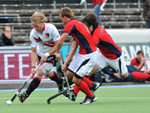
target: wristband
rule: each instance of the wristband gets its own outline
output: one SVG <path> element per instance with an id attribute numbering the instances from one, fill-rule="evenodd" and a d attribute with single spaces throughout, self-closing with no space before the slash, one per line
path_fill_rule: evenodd
<path id="1" fill-rule="evenodd" d="M 37 68 L 35 66 L 31 66 L 31 68 Z"/>
<path id="2" fill-rule="evenodd" d="M 57 54 L 58 57 L 60 57 L 60 54 Z"/>
<path id="3" fill-rule="evenodd" d="M 49 52 L 48 52 L 44 54 L 47 58 L 48 57 L 50 56 Z"/>

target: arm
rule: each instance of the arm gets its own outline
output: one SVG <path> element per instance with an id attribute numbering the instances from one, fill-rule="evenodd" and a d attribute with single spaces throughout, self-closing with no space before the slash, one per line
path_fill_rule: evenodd
<path id="1" fill-rule="evenodd" d="M 57 46 L 56 46 L 60 38 L 60 35 L 56 27 L 54 25 L 52 26 L 53 30 L 53 31 L 51 35 L 52 35 L 54 43 L 55 43 L 55 45 L 49 52 L 50 55 L 54 54 L 56 52 L 57 48 Z"/>
<path id="2" fill-rule="evenodd" d="M 31 51 L 31 66 L 34 67 L 36 66 L 37 56 L 37 52 L 36 47 L 37 49 L 37 44 L 34 38 L 33 37 L 35 36 L 31 35 L 33 33 L 30 33 L 30 37 Z M 31 73 L 34 74 L 36 73 L 35 68 L 31 68 Z"/>
<path id="3" fill-rule="evenodd" d="M 14 41 L 12 34 L 11 36 L 11 42 L 13 46 L 17 46 Z"/>
<path id="4" fill-rule="evenodd" d="M 133 65 L 135 66 L 133 67 L 136 67 L 139 71 L 140 69 L 143 65 L 144 64 L 144 60 L 143 59 L 140 61 L 140 65 L 138 66 Z"/>
<path id="5" fill-rule="evenodd" d="M 150 1 L 148 0 L 146 0 L 147 4 L 146 3 L 148 11 L 147 11 L 146 15 L 147 13 L 147 20 L 150 19 L 150 8 L 149 10 L 150 5 Z"/>
<path id="6" fill-rule="evenodd" d="M 37 54 L 36 47 L 32 47 L 31 56 L 31 66 L 36 66 Z"/>
<path id="7" fill-rule="evenodd" d="M 100 8 L 100 10 L 104 11 L 104 7 L 107 1 L 108 0 L 103 0 L 103 2 Z"/>
<path id="8" fill-rule="evenodd" d="M 149 7 L 147 5 L 147 1 L 145 1 L 143 7 L 143 15 L 146 22 L 148 20 L 147 15 L 149 8 L 148 10 Z"/>
<path id="9" fill-rule="evenodd" d="M 114 73 L 114 76 L 118 77 L 116 78 L 121 78 L 119 74 L 118 73 Z"/>
<path id="10" fill-rule="evenodd" d="M 14 47 L 18 45 L 15 45 L 17 44 L 13 45 Z"/>
<path id="11" fill-rule="evenodd" d="M 75 53 L 78 46 L 77 40 L 76 42 L 75 39 L 72 43 L 72 47 L 71 51 L 65 61 L 63 67 L 67 67 L 67 65 L 69 62 L 73 57 Z"/>
<path id="12" fill-rule="evenodd" d="M 32 47 L 31 56 L 31 73 L 34 74 L 36 73 L 34 66 L 35 68 L 36 66 L 37 54 L 36 47 Z"/>
<path id="13" fill-rule="evenodd" d="M 146 66 L 146 72 L 149 72 L 149 68 L 150 67 Z"/>
<path id="14" fill-rule="evenodd" d="M 56 52 L 56 56 L 59 60 L 60 58 L 60 54 L 59 56 L 60 50 L 65 40 L 69 34 L 70 33 L 63 33 L 56 46 L 57 48 Z"/>
<path id="15" fill-rule="evenodd" d="M 42 64 L 47 60 L 47 56 L 48 57 L 56 52 L 57 46 L 58 41 L 53 42 L 55 43 L 55 46 L 49 51 L 43 55 L 40 61 L 41 65 Z"/>

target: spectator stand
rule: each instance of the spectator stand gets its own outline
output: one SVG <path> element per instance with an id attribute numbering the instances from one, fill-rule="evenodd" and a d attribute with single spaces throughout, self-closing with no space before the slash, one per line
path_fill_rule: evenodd
<path id="1" fill-rule="evenodd" d="M 20 17 L 19 14 L 0 14 L 0 23 L 8 23 L 12 22 L 13 18 L 15 17 L 19 18 Z"/>
<path id="2" fill-rule="evenodd" d="M 1 28 L 6 25 L 11 26 L 12 28 L 12 34 L 14 34 L 15 39 L 25 40 L 27 40 L 22 42 L 29 42 L 29 35 L 32 28 L 30 21 L 31 15 L 36 11 L 42 12 L 45 13 L 46 17 L 48 18 L 48 22 L 54 24 L 57 28 L 61 34 L 63 30 L 64 26 L 61 21 L 59 17 L 59 11 L 61 7 L 71 7 L 75 14 L 75 18 L 79 20 L 83 20 L 82 19 L 87 13 L 92 11 L 93 9 L 93 5 L 91 0 L 87 0 L 87 4 L 86 2 L 82 5 L 80 5 L 80 1 L 79 0 L 73 1 L 63 0 L 65 1 L 57 0 L 49 0 L 51 1 L 43 0 L 21 0 L 23 1 L 17 0 L 2 0 L 0 6 L 0 14 L 17 14 L 20 16 L 16 17 L 0 17 L 0 19 L 8 19 L 12 20 L 6 23 L 1 23 L 0 28 Z M 134 1 L 126 0 L 121 0 L 123 1 L 117 0 L 110 0 L 106 2 L 105 11 L 101 12 L 100 11 L 100 16 L 104 25 L 105 29 L 117 29 L 121 28 L 125 29 L 130 28 L 144 28 L 145 24 L 145 22 L 142 16 L 143 14 L 143 10 L 142 8 L 143 4 L 139 1 L 141 0 L 132 0 Z M 65 41 L 68 43 L 70 39 L 69 39 Z"/>

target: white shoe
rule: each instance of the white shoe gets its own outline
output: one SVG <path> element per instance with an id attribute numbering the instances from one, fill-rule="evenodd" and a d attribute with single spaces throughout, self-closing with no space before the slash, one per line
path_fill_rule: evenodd
<path id="1" fill-rule="evenodd" d="M 91 103 L 96 101 L 97 100 L 97 96 L 96 98 L 94 94 L 93 97 L 90 98 L 86 96 L 85 100 L 79 104 L 91 104 Z"/>
<path id="2" fill-rule="evenodd" d="M 96 91 L 99 87 L 101 84 L 98 82 L 93 82 L 93 86 L 91 87 L 90 88 L 90 89 L 93 94 L 95 90 Z"/>

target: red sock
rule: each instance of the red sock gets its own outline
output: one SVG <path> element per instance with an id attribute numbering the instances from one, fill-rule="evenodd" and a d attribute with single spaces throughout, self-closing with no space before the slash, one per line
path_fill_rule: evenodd
<path id="1" fill-rule="evenodd" d="M 138 72 L 134 72 L 130 74 L 132 74 L 132 80 L 137 80 L 144 79 L 148 79 L 150 76 L 150 74 L 146 73 Z"/>
<path id="2" fill-rule="evenodd" d="M 77 95 L 78 94 L 80 90 L 78 86 L 76 84 L 73 90 L 75 95 Z"/>
<path id="3" fill-rule="evenodd" d="M 88 78 L 84 76 L 82 79 L 88 86 L 88 87 L 92 87 L 93 83 L 94 82 L 88 79 L 91 77 L 88 77 Z M 80 90 L 78 86 L 76 84 L 74 88 L 73 91 L 74 89 L 74 94 L 78 95 L 76 94 L 78 94 Z"/>
<path id="4" fill-rule="evenodd" d="M 86 78 L 85 76 L 81 79 L 90 87 L 92 87 L 93 83 L 94 82 L 88 79 L 90 78 Z"/>
<path id="5" fill-rule="evenodd" d="M 81 80 L 81 82 L 77 85 L 81 91 L 85 93 L 87 96 L 91 98 L 93 95 L 93 94 L 90 90 L 88 86 L 85 82 Z"/>

